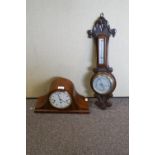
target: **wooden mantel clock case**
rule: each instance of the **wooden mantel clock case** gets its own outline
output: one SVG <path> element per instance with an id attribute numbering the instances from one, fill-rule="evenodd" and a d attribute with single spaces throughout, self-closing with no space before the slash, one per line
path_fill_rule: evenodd
<path id="1" fill-rule="evenodd" d="M 53 80 L 50 87 L 49 92 L 45 95 L 38 98 L 35 108 L 35 112 L 45 112 L 64 113 L 89 113 L 88 100 L 88 99 L 83 96 L 82 96 L 79 94 L 77 92 L 74 87 L 73 82 L 68 79 L 60 77 L 58 77 Z"/>
<path id="2" fill-rule="evenodd" d="M 108 100 L 111 96 L 112 98 L 112 94 L 116 86 L 116 80 L 112 73 L 113 70 L 110 66 L 109 68 L 108 59 L 108 51 L 109 37 L 112 35 L 114 38 L 116 30 L 115 29 L 111 29 L 109 25 L 107 20 L 104 17 L 103 12 L 98 19 L 96 21 L 92 29 L 93 30 L 88 30 L 88 37 L 90 38 L 94 38 L 95 44 L 96 44 L 97 56 L 97 64 L 95 69 L 94 67 L 94 74 L 92 77 L 90 82 L 91 86 L 91 87 L 95 93 L 95 98 L 96 96 L 97 100 L 96 104 L 102 109 L 104 109 L 112 105 Z"/>

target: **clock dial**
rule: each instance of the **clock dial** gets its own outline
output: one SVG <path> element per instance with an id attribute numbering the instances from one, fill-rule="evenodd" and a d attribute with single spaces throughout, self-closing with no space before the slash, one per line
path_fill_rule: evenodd
<path id="1" fill-rule="evenodd" d="M 98 41 L 98 46 L 99 50 L 98 52 L 99 56 L 98 54 L 98 60 L 99 64 L 104 64 L 104 39 L 103 38 L 99 38 Z"/>
<path id="2" fill-rule="evenodd" d="M 52 106 L 59 109 L 63 109 L 69 107 L 70 106 L 72 101 L 70 95 L 67 91 L 57 91 L 53 93 L 52 93 L 49 98 L 49 100 Z"/>
<path id="3" fill-rule="evenodd" d="M 101 94 L 106 94 L 110 92 L 112 88 L 112 83 L 110 77 L 109 77 L 106 75 L 99 75 L 101 76 L 96 76 L 93 81 L 93 85 L 92 85 L 94 90 L 98 93 Z"/>

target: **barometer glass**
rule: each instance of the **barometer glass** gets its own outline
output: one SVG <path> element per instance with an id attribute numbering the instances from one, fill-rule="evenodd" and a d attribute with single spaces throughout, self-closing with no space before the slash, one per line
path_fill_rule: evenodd
<path id="1" fill-rule="evenodd" d="M 98 46 L 99 50 L 98 55 L 99 53 L 98 60 L 99 64 L 104 64 L 104 39 L 103 38 L 99 38 L 98 41 Z"/>
<path id="2" fill-rule="evenodd" d="M 96 76 L 93 81 L 93 88 L 97 93 L 102 94 L 106 94 L 110 92 L 112 88 L 112 84 L 110 79 L 111 78 L 105 75 L 99 75 L 101 76 Z"/>

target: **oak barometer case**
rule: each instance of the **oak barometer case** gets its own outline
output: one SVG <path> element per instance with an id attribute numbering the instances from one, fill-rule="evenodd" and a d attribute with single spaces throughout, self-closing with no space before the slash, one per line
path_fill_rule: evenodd
<path id="1" fill-rule="evenodd" d="M 97 64 L 95 69 L 94 67 L 94 74 L 91 79 L 90 84 L 92 89 L 95 93 L 95 97 L 97 98 L 97 102 L 96 103 L 100 108 L 104 109 L 107 107 L 112 105 L 108 100 L 111 96 L 112 98 L 112 93 L 114 90 L 116 86 L 116 80 L 112 73 L 113 70 L 110 66 L 109 68 L 108 59 L 108 49 L 109 37 L 112 35 L 114 38 L 116 30 L 115 29 L 111 29 L 109 25 L 107 20 L 104 17 L 103 12 L 98 19 L 96 21 L 92 29 L 93 30 L 88 30 L 88 37 L 90 38 L 94 38 L 95 44 L 96 44 L 97 56 Z"/>
<path id="2" fill-rule="evenodd" d="M 37 102 L 35 106 L 35 112 L 46 112 L 63 113 L 89 113 L 88 100 L 88 99 L 81 95 L 77 93 L 72 82 L 72 81 L 69 80 L 65 78 L 59 77 L 57 78 L 55 78 L 51 84 L 48 94 L 45 95 L 38 98 Z"/>

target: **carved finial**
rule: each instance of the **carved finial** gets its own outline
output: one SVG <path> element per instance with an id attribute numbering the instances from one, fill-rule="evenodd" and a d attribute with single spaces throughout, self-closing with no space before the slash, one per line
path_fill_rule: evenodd
<path id="1" fill-rule="evenodd" d="M 102 13 L 101 12 L 100 16 L 96 21 L 94 25 L 92 30 L 88 30 L 88 36 L 89 38 L 93 37 L 97 37 L 100 33 L 104 33 L 105 35 L 109 37 L 111 34 L 114 38 L 116 31 L 116 29 L 110 29 L 110 25 L 109 25 L 107 20 L 104 18 L 104 14 Z"/>
<path id="2" fill-rule="evenodd" d="M 102 12 L 100 15 L 100 17 L 104 17 L 104 13 Z"/>

